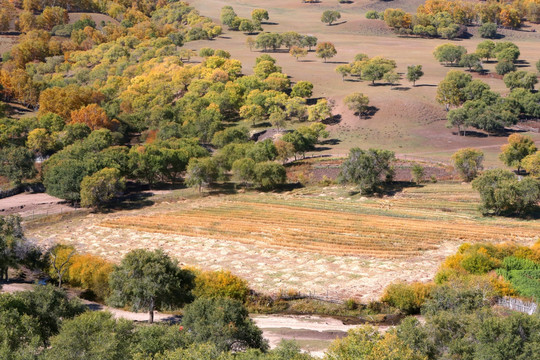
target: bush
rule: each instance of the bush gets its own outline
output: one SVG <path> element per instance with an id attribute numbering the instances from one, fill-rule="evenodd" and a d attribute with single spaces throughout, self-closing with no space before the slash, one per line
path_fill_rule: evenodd
<path id="1" fill-rule="evenodd" d="M 381 299 L 381 301 L 385 302 L 392 306 L 397 308 L 405 314 L 417 314 L 422 306 L 430 296 L 433 285 L 431 284 L 416 283 L 408 284 L 402 282 L 398 282 L 387 286 Z"/>
<path id="2" fill-rule="evenodd" d="M 413 175 L 413 180 L 416 184 L 420 184 L 421 183 L 423 179 L 425 174 L 425 170 L 424 167 L 419 164 L 414 164 L 411 169 L 412 177 Z"/>
<path id="3" fill-rule="evenodd" d="M 373 10 L 371 10 L 365 13 L 367 14 L 365 15 L 367 19 L 379 19 L 379 15 L 377 11 Z"/>
<path id="4" fill-rule="evenodd" d="M 195 288 L 192 292 L 196 297 L 217 298 L 229 298 L 245 302 L 250 290 L 246 281 L 226 270 L 220 270 L 218 271 L 195 271 Z"/>
<path id="5" fill-rule="evenodd" d="M 71 264 L 68 270 L 67 279 L 70 285 L 82 287 L 91 291 L 92 293 L 97 299 L 102 300 L 106 299 L 110 295 L 109 282 L 109 276 L 113 269 L 113 264 L 99 257 L 88 254 L 81 255 L 77 254 L 71 260 Z"/>

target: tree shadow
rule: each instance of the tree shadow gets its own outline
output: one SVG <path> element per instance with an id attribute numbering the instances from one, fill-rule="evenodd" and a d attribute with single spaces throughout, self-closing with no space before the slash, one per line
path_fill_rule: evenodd
<path id="1" fill-rule="evenodd" d="M 123 196 L 117 198 L 113 201 L 108 204 L 109 205 L 98 212 L 105 213 L 110 213 L 115 211 L 124 210 L 135 210 L 140 209 L 151 206 L 156 203 L 150 199 L 154 194 L 150 192 L 137 192 L 135 193 L 129 193 Z"/>
<path id="2" fill-rule="evenodd" d="M 344 80 L 346 82 L 361 82 L 362 80 L 358 78 L 354 79 L 349 78 Z"/>
<path id="3" fill-rule="evenodd" d="M 342 119 L 342 115 L 341 114 L 337 114 L 322 121 L 323 124 L 328 125 L 335 125 L 340 123 Z"/>
<path id="4" fill-rule="evenodd" d="M 362 118 L 365 119 L 369 119 L 375 115 L 379 110 L 380 109 L 374 106 L 368 106 L 367 110 L 364 112 Z"/>
<path id="5" fill-rule="evenodd" d="M 270 25 L 272 26 L 279 25 L 279 23 L 273 22 L 261 22 L 261 25 Z"/>
<path id="6" fill-rule="evenodd" d="M 234 183 L 228 182 L 225 182 L 221 183 L 212 183 L 205 193 L 205 194 L 210 195 L 233 195 L 237 193 L 236 184 Z"/>
<path id="7" fill-rule="evenodd" d="M 331 139 L 325 140 L 320 142 L 320 145 L 330 145 L 334 146 L 339 144 L 343 141 L 333 138 L 335 139 Z"/>
<path id="8" fill-rule="evenodd" d="M 336 26 L 347 23 L 347 20 L 344 20 L 344 21 L 333 23 L 328 26 Z"/>
<path id="9" fill-rule="evenodd" d="M 431 84 L 419 84 L 415 85 L 415 87 L 437 87 L 437 85 Z"/>
<path id="10" fill-rule="evenodd" d="M 340 61 L 327 61 L 324 63 L 331 64 L 348 64 L 348 62 Z"/>
<path id="11" fill-rule="evenodd" d="M 396 87 L 390 89 L 392 90 L 403 91 L 407 91 L 411 89 L 410 87 L 403 86 L 400 86 Z"/>
<path id="12" fill-rule="evenodd" d="M 423 188 L 424 185 L 415 183 L 408 181 L 393 181 L 391 182 L 383 183 L 372 193 L 364 193 L 360 190 L 352 190 L 347 193 L 351 196 L 362 194 L 366 196 L 379 197 L 389 196 L 393 196 L 407 188 Z"/>

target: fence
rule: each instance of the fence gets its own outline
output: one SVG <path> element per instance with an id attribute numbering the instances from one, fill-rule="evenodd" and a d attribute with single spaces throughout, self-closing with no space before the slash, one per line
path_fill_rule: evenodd
<path id="1" fill-rule="evenodd" d="M 538 305 L 534 302 L 528 302 L 515 298 L 507 297 L 499 298 L 497 304 L 503 307 L 530 315 L 534 314 L 538 309 Z"/>

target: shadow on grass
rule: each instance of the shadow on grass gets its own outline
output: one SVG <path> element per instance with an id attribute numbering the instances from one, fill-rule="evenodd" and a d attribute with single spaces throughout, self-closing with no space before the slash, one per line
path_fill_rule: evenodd
<path id="1" fill-rule="evenodd" d="M 392 181 L 394 182 L 384 183 L 376 189 L 376 191 L 372 193 L 364 193 L 360 190 L 354 190 L 349 192 L 349 195 L 352 196 L 362 194 L 366 196 L 377 197 L 389 196 L 393 196 L 407 188 L 421 188 L 425 186 L 421 184 L 417 184 L 413 182 L 405 181 Z"/>
<path id="2" fill-rule="evenodd" d="M 342 115 L 341 114 L 337 114 L 322 121 L 323 124 L 328 125 L 335 125 L 340 123 L 342 119 Z"/>

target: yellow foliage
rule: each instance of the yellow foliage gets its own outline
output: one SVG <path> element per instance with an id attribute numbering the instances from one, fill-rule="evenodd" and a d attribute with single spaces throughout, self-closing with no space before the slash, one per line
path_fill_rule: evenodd
<path id="1" fill-rule="evenodd" d="M 196 271 L 194 295 L 198 297 L 205 297 L 212 298 L 225 297 L 245 301 L 249 292 L 249 288 L 247 282 L 241 278 L 233 274 L 229 271 L 223 270 L 217 271 Z"/>
<path id="2" fill-rule="evenodd" d="M 109 276 L 113 269 L 113 264 L 99 257 L 87 254 L 82 255 L 75 255 L 71 260 L 71 264 L 69 268 L 68 279 L 67 279 L 71 285 L 78 286 L 87 289 L 92 290 L 98 298 L 103 299 L 109 295 Z"/>

